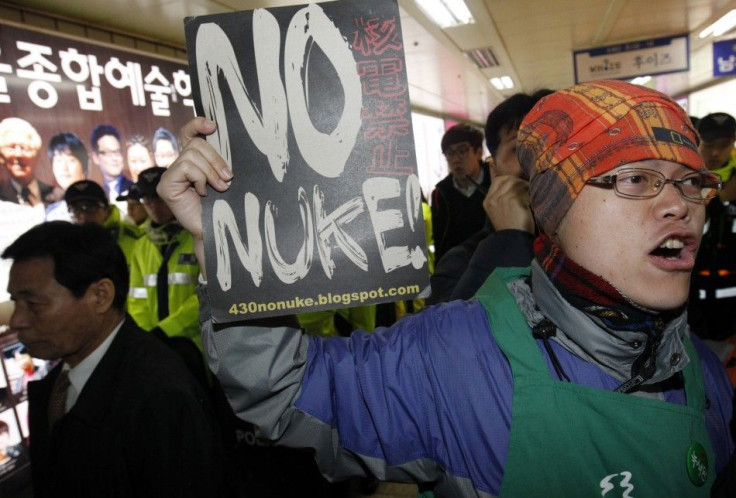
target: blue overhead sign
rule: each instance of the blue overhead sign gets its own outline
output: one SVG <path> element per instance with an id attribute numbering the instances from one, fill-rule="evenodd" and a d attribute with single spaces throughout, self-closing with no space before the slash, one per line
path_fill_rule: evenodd
<path id="1" fill-rule="evenodd" d="M 600 79 L 627 79 L 643 76 L 650 76 L 685 71 L 689 71 L 689 38 L 687 34 L 644 40 L 583 50 L 574 51 L 575 84 Z"/>
<path id="2" fill-rule="evenodd" d="M 726 76 L 736 74 L 736 40 L 717 41 L 713 43 L 713 76 Z"/>

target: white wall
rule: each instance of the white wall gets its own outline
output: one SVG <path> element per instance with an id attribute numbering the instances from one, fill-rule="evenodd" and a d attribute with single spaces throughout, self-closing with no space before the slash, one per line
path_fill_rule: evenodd
<path id="1" fill-rule="evenodd" d="M 689 115 L 701 118 L 706 115 L 715 112 L 724 112 L 736 117 L 736 80 L 728 80 L 721 84 L 715 85 L 700 91 L 690 94 L 688 100 L 687 111 Z"/>
<path id="2" fill-rule="evenodd" d="M 440 147 L 441 139 L 445 131 L 445 123 L 443 119 L 412 112 L 412 119 L 419 178 L 422 189 L 428 201 L 435 184 L 448 174 L 447 164 Z"/>

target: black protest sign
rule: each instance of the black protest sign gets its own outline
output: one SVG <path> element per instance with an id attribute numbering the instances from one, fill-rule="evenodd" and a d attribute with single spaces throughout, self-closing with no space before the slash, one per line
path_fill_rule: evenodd
<path id="1" fill-rule="evenodd" d="M 415 298 L 428 282 L 426 248 L 398 6 L 395 0 L 340 1 L 189 18 L 185 23 L 196 112 L 217 122 L 218 131 L 207 139 L 232 166 L 234 178 L 227 193 L 212 192 L 203 200 L 206 264 L 215 320 L 221 322 Z"/>

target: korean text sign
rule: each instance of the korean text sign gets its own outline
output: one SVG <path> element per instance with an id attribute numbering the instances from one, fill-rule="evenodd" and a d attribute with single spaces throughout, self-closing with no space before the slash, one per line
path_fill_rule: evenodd
<path id="1" fill-rule="evenodd" d="M 727 76 L 736 74 L 736 42 L 733 40 L 726 40 L 724 41 L 718 41 L 713 43 L 713 76 Z"/>
<path id="2" fill-rule="evenodd" d="M 0 25 L 0 104 L 26 109 L 43 110 L 58 110 L 102 113 L 113 112 L 119 107 L 148 109 L 147 113 L 155 117 L 170 118 L 177 115 L 179 108 L 192 107 L 190 78 L 183 64 L 126 52 L 83 41 L 6 25 Z"/>
<path id="3" fill-rule="evenodd" d="M 229 321 L 410 299 L 427 286 L 428 276 L 426 250 L 398 6 L 394 0 L 382 0 L 370 2 L 346 1 L 258 10 L 192 18 L 185 22 L 196 112 L 217 122 L 218 131 L 207 139 L 231 165 L 234 177 L 230 188 L 224 195 L 211 191 L 202 204 L 207 271 L 215 321 Z"/>
<path id="4" fill-rule="evenodd" d="M 643 40 L 620 44 L 575 51 L 573 57 L 576 84 L 594 80 L 607 78 L 616 79 L 627 79 L 642 76 L 648 76 L 685 71 L 689 70 L 689 38 L 687 34 L 677 36 Z"/>

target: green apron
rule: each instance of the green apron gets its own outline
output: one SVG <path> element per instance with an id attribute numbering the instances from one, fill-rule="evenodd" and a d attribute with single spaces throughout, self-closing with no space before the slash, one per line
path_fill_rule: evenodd
<path id="1" fill-rule="evenodd" d="M 715 478 L 714 457 L 706 427 L 704 414 L 705 396 L 700 364 L 689 337 L 682 338 L 691 363 L 683 370 L 687 402 L 685 406 L 563 382 L 553 378 L 530 330 L 505 283 L 529 275 L 529 269 L 507 268 L 496 270 L 475 296 L 487 311 L 495 340 L 509 360 L 514 380 L 510 443 L 500 495 L 514 497 L 664 497 L 708 496 Z"/>

